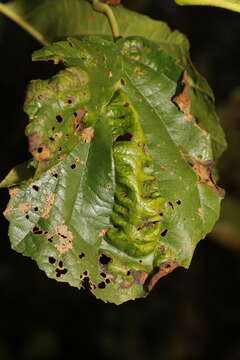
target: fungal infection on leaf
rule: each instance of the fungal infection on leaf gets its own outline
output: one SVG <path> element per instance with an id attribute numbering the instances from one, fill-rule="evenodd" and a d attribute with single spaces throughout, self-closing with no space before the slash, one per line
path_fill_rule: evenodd
<path id="1" fill-rule="evenodd" d="M 83 36 L 79 39 L 72 38 L 54 43 L 34 53 L 33 59 L 63 64 L 65 68 L 47 80 L 33 80 L 28 87 L 24 109 L 30 120 L 25 132 L 28 137 L 32 171 L 31 175 L 21 181 L 14 175 L 9 174 L 6 179 L 7 186 L 14 186 L 17 179 L 18 191 L 12 191 L 10 201 L 4 214 L 10 222 L 9 233 L 12 246 L 15 250 L 35 260 L 40 268 L 51 278 L 67 282 L 72 286 L 89 289 L 97 298 L 117 304 L 148 295 L 159 279 L 180 266 L 188 267 L 197 243 L 211 230 L 218 217 L 222 195 L 212 176 L 214 166 L 225 146 L 225 139 L 215 112 L 213 96 L 207 84 L 191 65 L 185 39 L 180 33 L 172 32 L 162 23 L 157 42 L 131 34 L 114 42 L 106 36 Z M 155 29 L 157 23 L 147 19 Z M 119 1 L 110 1 L 114 5 L 118 5 Z M 119 14 L 126 11 L 120 7 Z"/>

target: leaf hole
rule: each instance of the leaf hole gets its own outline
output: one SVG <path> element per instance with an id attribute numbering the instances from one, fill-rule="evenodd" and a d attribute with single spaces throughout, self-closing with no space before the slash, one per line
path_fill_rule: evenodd
<path id="1" fill-rule="evenodd" d="M 29 219 L 29 215 L 28 214 L 24 217 L 27 219 Z"/>
<path id="2" fill-rule="evenodd" d="M 110 280 L 110 279 L 107 278 L 105 281 L 108 285 L 111 281 Z"/>
<path id="3" fill-rule="evenodd" d="M 89 290 L 91 287 L 91 285 L 89 277 L 84 277 L 84 279 L 82 281 L 82 286 L 85 290 Z"/>
<path id="4" fill-rule="evenodd" d="M 177 205 L 181 205 L 181 200 L 177 200 L 176 203 Z"/>
<path id="5" fill-rule="evenodd" d="M 33 185 L 32 187 L 35 191 L 39 191 L 39 187 L 37 185 Z"/>
<path id="6" fill-rule="evenodd" d="M 100 276 L 103 276 L 101 277 L 106 278 L 106 273 L 102 272 L 101 274 L 100 272 Z"/>
<path id="7" fill-rule="evenodd" d="M 168 231 L 168 229 L 165 229 L 165 230 L 161 232 L 161 236 L 164 237 L 165 237 Z"/>
<path id="8" fill-rule="evenodd" d="M 64 120 L 63 119 L 61 115 L 57 115 L 56 118 L 57 122 L 60 123 Z"/>
<path id="9" fill-rule="evenodd" d="M 85 258 L 85 254 L 83 252 L 79 254 L 79 257 L 81 260 L 84 256 Z"/>
<path id="10" fill-rule="evenodd" d="M 38 207 L 35 207 L 34 210 L 35 211 L 37 212 L 38 211 Z"/>
<path id="11" fill-rule="evenodd" d="M 37 151 L 38 153 L 42 153 L 43 149 L 42 147 L 38 147 Z"/>
<path id="12" fill-rule="evenodd" d="M 53 257 L 49 257 L 48 260 L 50 264 L 54 264 L 56 261 L 57 260 Z"/>
<path id="13" fill-rule="evenodd" d="M 71 167 L 71 169 L 75 169 L 76 168 L 76 164 L 72 164 Z"/>
<path id="14" fill-rule="evenodd" d="M 63 267 L 63 263 L 61 259 L 59 262 L 59 267 L 62 268 Z"/>
<path id="15" fill-rule="evenodd" d="M 132 138 L 132 134 L 128 133 L 126 133 L 117 137 L 116 141 L 131 141 Z"/>
<path id="16" fill-rule="evenodd" d="M 56 271 L 56 277 L 60 277 L 61 275 L 61 270 L 57 268 Z"/>
<path id="17" fill-rule="evenodd" d="M 168 203 L 171 207 L 174 211 L 174 207 L 172 203 L 173 202 L 168 202 Z"/>
<path id="18" fill-rule="evenodd" d="M 106 285 L 105 282 L 102 282 L 98 284 L 98 288 L 103 289 L 107 286 Z"/>
<path id="19" fill-rule="evenodd" d="M 41 229 L 35 226 L 34 227 L 32 231 L 34 234 L 42 234 L 43 232 Z"/>
<path id="20" fill-rule="evenodd" d="M 58 234 L 58 235 L 65 239 L 67 239 L 67 236 L 63 234 L 59 233 Z"/>
<path id="21" fill-rule="evenodd" d="M 57 268 L 56 271 L 56 277 L 60 277 L 61 275 L 65 275 L 68 271 L 66 268 L 62 269 Z"/>
<path id="22" fill-rule="evenodd" d="M 111 257 L 108 256 L 104 254 L 101 254 L 99 260 L 102 265 L 106 265 L 110 263 L 112 261 Z"/>
<path id="23" fill-rule="evenodd" d="M 164 264 L 164 268 L 170 268 L 172 266 L 168 263 L 166 264 Z"/>

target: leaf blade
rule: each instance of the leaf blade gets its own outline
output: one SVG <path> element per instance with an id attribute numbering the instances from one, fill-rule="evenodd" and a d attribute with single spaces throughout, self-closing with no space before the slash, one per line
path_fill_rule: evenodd
<path id="1" fill-rule="evenodd" d="M 180 5 L 192 5 L 211 6 L 218 7 L 237 12 L 240 12 L 240 1 L 238 0 L 175 0 L 176 3 Z"/>

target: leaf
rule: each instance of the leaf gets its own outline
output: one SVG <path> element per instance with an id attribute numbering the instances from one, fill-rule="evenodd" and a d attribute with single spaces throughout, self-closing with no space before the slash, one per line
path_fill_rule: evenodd
<path id="1" fill-rule="evenodd" d="M 94 12 L 90 3 L 85 0 L 36 0 L 32 1 L 26 0 L 17 0 L 9 3 L 7 7 L 20 16 L 38 30 L 49 41 L 57 40 L 71 36 L 96 35 L 112 37 L 111 30 L 106 16 L 98 12 Z M 124 36 L 138 35 L 147 37 L 149 40 L 158 41 L 161 39 L 164 42 L 168 41 L 172 34 L 166 23 L 161 22 L 151 19 L 148 17 L 126 9 L 121 6 L 112 8 L 119 25 L 121 35 Z M 178 35 L 176 42 L 182 41 L 183 36 L 176 30 L 173 35 Z M 189 45 L 185 38 L 185 46 Z M 173 40 L 171 47 L 175 46 Z"/>
<path id="2" fill-rule="evenodd" d="M 211 97 L 195 84 L 180 60 L 172 56 L 160 45 L 138 36 L 119 40 L 115 43 L 99 37 L 70 38 L 35 52 L 33 60 L 52 60 L 56 63 L 63 62 L 66 68 L 48 80 L 34 80 L 29 85 L 25 106 L 30 121 L 26 131 L 36 170 L 32 183 L 23 183 L 11 193 L 11 199 L 4 214 L 10 221 L 9 234 L 13 248 L 37 261 L 38 265 L 50 277 L 77 287 L 89 287 L 96 297 L 119 304 L 128 300 L 146 296 L 158 280 L 178 266 L 189 266 L 195 246 L 212 228 L 219 215 L 222 192 L 214 182 L 212 172 L 216 155 L 221 153 L 226 143 L 214 111 L 209 115 L 214 105 Z"/>
<path id="3" fill-rule="evenodd" d="M 212 150 L 216 158 L 220 157 L 226 146 L 225 138 L 222 130 L 218 125 L 218 121 L 213 103 L 214 97 L 211 89 L 206 81 L 201 75 L 197 73 L 192 64 L 189 55 L 189 44 L 187 39 L 184 35 L 177 31 L 171 31 L 166 23 L 154 20 L 148 17 L 126 9 L 121 6 L 112 8 L 117 20 L 122 37 L 139 35 L 157 43 L 163 51 L 176 59 L 180 67 L 187 70 L 188 74 L 188 80 L 191 86 L 190 90 L 190 96 L 198 98 L 198 103 L 194 102 L 194 106 L 197 106 L 196 111 L 192 108 L 193 115 L 198 117 L 199 113 L 205 111 L 201 115 L 203 129 L 211 133 Z M 11 10 L 15 12 L 35 28 L 49 41 L 64 38 L 68 36 L 97 35 L 107 37 L 111 37 L 111 30 L 106 16 L 97 12 L 92 10 L 91 4 L 84 0 L 37 0 L 29 2 L 28 0 L 17 0 L 12 2 L 8 5 Z M 209 104 L 206 106 L 200 106 L 201 102 Z M 212 118 L 209 120 L 209 113 Z"/>
<path id="4" fill-rule="evenodd" d="M 18 165 L 9 172 L 4 179 L 4 180 L 0 182 L 0 188 L 4 188 L 16 185 L 24 181 L 31 179 L 34 174 L 34 169 L 28 161 Z"/>
<path id="5" fill-rule="evenodd" d="M 223 8 L 237 12 L 240 12 L 240 1 L 238 0 L 175 0 L 176 3 L 180 5 L 194 5 L 213 6 Z"/>

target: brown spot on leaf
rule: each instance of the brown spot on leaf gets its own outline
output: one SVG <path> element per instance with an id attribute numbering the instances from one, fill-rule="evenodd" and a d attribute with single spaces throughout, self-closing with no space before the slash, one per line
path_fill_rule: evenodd
<path id="1" fill-rule="evenodd" d="M 52 242 L 54 234 L 50 232 L 46 231 L 45 233 L 44 231 L 44 237 L 50 242 Z"/>
<path id="2" fill-rule="evenodd" d="M 128 288 L 132 286 L 133 285 L 133 281 L 125 280 L 124 280 L 120 283 L 120 287 L 123 288 Z"/>
<path id="3" fill-rule="evenodd" d="M 41 143 L 40 140 L 39 136 L 37 132 L 34 132 L 30 134 L 28 138 L 29 144 L 29 151 L 37 161 L 46 160 L 50 158 L 51 152 L 49 148 L 44 144 Z"/>
<path id="4" fill-rule="evenodd" d="M 6 217 L 10 216 L 13 210 L 13 207 L 11 206 L 7 206 L 4 212 L 3 213 L 4 216 Z"/>
<path id="5" fill-rule="evenodd" d="M 187 71 L 184 71 L 182 80 L 183 88 L 182 92 L 178 95 L 173 98 L 173 101 L 179 108 L 184 114 L 187 121 L 192 121 L 193 119 L 193 117 L 190 112 L 191 112 L 191 102 L 189 93 L 190 87 L 188 80 L 188 76 Z"/>
<path id="6" fill-rule="evenodd" d="M 133 283 L 139 285 L 143 285 L 145 282 L 149 274 L 146 272 L 142 270 L 138 270 L 132 269 L 130 272 L 130 273 L 133 277 Z"/>
<path id="7" fill-rule="evenodd" d="M 139 77 L 143 76 L 145 73 L 146 72 L 142 71 L 140 67 L 136 66 L 134 69 L 134 71 L 137 75 Z"/>
<path id="8" fill-rule="evenodd" d="M 202 221 L 204 219 L 204 215 L 203 208 L 199 207 L 201 208 L 198 208 L 197 213 L 198 211 L 198 214 Z"/>
<path id="9" fill-rule="evenodd" d="M 113 281 L 116 279 L 116 275 L 114 275 L 110 273 L 106 273 L 106 279 L 110 279 L 108 280 Z"/>
<path id="10" fill-rule="evenodd" d="M 179 266 L 175 260 L 169 260 L 164 262 L 160 265 L 160 266 L 154 269 L 149 275 L 145 282 L 144 287 L 145 287 L 147 291 L 151 291 L 160 278 L 161 278 L 167 275 L 171 272 L 177 267 Z"/>
<path id="11" fill-rule="evenodd" d="M 48 170 L 48 172 L 51 176 L 56 177 L 57 177 L 57 172 L 55 168 L 52 168 Z"/>
<path id="12" fill-rule="evenodd" d="M 102 229 L 99 233 L 98 236 L 99 237 L 104 237 L 107 232 L 109 229 L 107 228 Z"/>
<path id="13" fill-rule="evenodd" d="M 18 206 L 18 210 L 23 213 L 27 212 L 32 207 L 31 204 L 30 204 L 26 202 L 22 202 L 24 203 L 20 203 Z"/>
<path id="14" fill-rule="evenodd" d="M 46 198 L 44 206 L 44 212 L 42 213 L 42 217 L 44 218 L 48 218 L 49 216 L 49 214 L 54 203 L 55 198 L 55 194 L 54 193 L 50 193 L 52 194 L 49 194 Z"/>
<path id="15" fill-rule="evenodd" d="M 73 236 L 71 232 L 69 231 L 67 226 L 63 224 L 60 224 L 55 227 L 55 231 L 58 236 L 58 242 L 55 244 L 53 245 L 56 247 L 60 254 L 63 254 L 69 251 L 73 246 Z"/>
<path id="16" fill-rule="evenodd" d="M 76 110 L 73 115 L 74 115 L 74 130 L 76 130 L 78 132 L 83 130 L 84 126 L 83 120 L 88 111 L 86 109 L 82 108 L 81 108 L 77 110 Z"/>
<path id="17" fill-rule="evenodd" d="M 194 163 L 192 165 L 195 172 L 199 179 L 198 183 L 201 184 L 205 184 L 211 188 L 219 193 L 219 195 L 223 197 L 225 195 L 225 191 L 216 184 L 212 176 L 212 170 L 214 166 L 214 162 L 212 161 L 198 162 L 200 161 L 194 161 Z"/>
<path id="18" fill-rule="evenodd" d="M 91 127 L 87 127 L 89 128 L 85 128 L 82 133 L 80 137 L 80 139 L 84 141 L 86 143 L 90 143 L 94 135 L 94 129 Z"/>
<path id="19" fill-rule="evenodd" d="M 71 105 L 75 102 L 75 98 L 73 96 L 69 96 L 68 99 L 68 101 L 67 101 L 69 105 Z"/>
<path id="20" fill-rule="evenodd" d="M 199 124 L 195 122 L 194 125 L 197 129 L 199 129 L 202 135 L 203 136 L 207 136 L 208 134 L 203 128 L 198 125 Z"/>
<path id="21" fill-rule="evenodd" d="M 14 199 L 19 191 L 20 191 L 20 189 L 16 187 L 12 188 L 9 189 L 9 194 L 12 199 Z"/>
<path id="22" fill-rule="evenodd" d="M 62 161 L 66 159 L 67 155 L 68 154 L 62 154 L 58 157 L 59 161 Z"/>

